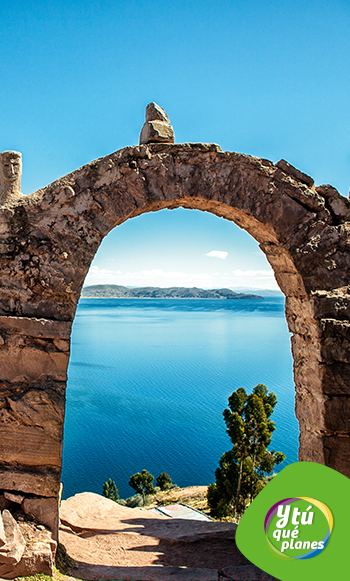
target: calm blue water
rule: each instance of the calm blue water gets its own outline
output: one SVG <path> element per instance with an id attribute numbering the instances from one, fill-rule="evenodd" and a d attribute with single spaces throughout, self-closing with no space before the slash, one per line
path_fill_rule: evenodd
<path id="1" fill-rule="evenodd" d="M 273 417 L 277 427 L 272 446 L 288 455 L 285 463 L 297 461 L 298 426 L 294 413 L 294 392 L 290 338 L 285 321 L 283 298 L 266 298 L 262 300 L 81 299 L 73 326 L 72 346 L 67 393 L 63 468 L 64 498 L 83 491 L 102 492 L 102 484 L 110 477 L 116 481 L 121 498 L 134 494 L 128 483 L 130 475 L 145 468 L 156 476 L 165 470 L 179 486 L 208 484 L 215 480 L 214 473 L 222 453 L 231 447 L 222 416 L 229 395 L 241 385 L 249 392 L 258 382 L 263 383 L 279 397 Z"/>

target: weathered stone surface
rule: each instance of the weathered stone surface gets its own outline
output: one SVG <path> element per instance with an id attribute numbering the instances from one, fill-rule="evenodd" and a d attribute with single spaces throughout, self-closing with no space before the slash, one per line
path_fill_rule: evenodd
<path id="1" fill-rule="evenodd" d="M 0 548 L 4 545 L 6 544 L 6 535 L 4 526 L 1 513 L 0 511 Z"/>
<path id="2" fill-rule="evenodd" d="M 0 403 L 0 464 L 23 464 L 27 467 L 48 466 L 60 469 L 60 457 L 62 444 L 64 413 L 64 396 L 54 391 L 30 389 L 21 397 L 6 396 L 2 407 Z M 4 489 L 12 489 L 12 486 L 3 486 Z M 0 475 L 0 487 L 1 485 L 1 473 Z"/>
<path id="3" fill-rule="evenodd" d="M 56 351 L 48 352 L 44 350 L 29 346 L 25 348 L 15 346 L 6 348 L 0 349 L 0 367 L 2 370 L 2 380 L 13 383 L 39 381 L 45 379 L 56 381 L 67 381 L 68 354 Z"/>
<path id="4" fill-rule="evenodd" d="M 347 286 L 342 288 L 329 291 L 320 290 L 312 292 L 313 302 L 314 302 L 315 316 L 319 319 L 349 320 L 350 316 L 350 287 Z"/>
<path id="5" fill-rule="evenodd" d="M 36 542 L 29 547 L 18 564 L 14 566 L 0 565 L 0 575 L 2 579 L 14 579 L 20 577 L 26 577 L 35 575 L 39 573 L 53 576 L 53 561 L 51 548 L 48 543 Z"/>
<path id="6" fill-rule="evenodd" d="M 155 120 L 153 121 L 147 121 L 143 126 L 140 135 L 140 144 L 145 144 L 158 142 L 163 143 L 174 143 L 174 132 L 172 127 L 166 123 L 161 121 Z"/>
<path id="7" fill-rule="evenodd" d="M 68 352 L 70 348 L 70 342 L 65 340 L 59 339 L 55 339 L 54 338 L 53 343 L 55 346 L 59 351 Z"/>
<path id="8" fill-rule="evenodd" d="M 275 165 L 285 173 L 292 176 L 297 179 L 297 180 L 306 184 L 307 186 L 312 187 L 314 183 L 314 181 L 311 177 L 297 169 L 286 161 L 282 159 L 275 164 Z"/>
<path id="9" fill-rule="evenodd" d="M 4 492 L 4 498 L 14 503 L 19 504 L 21 505 L 25 497 L 23 495 L 15 494 L 7 492 Z"/>
<path id="10" fill-rule="evenodd" d="M 23 536 L 26 542 L 25 550 L 20 560 L 16 565 L 0 564 L 0 575 L 2 579 L 13 579 L 19 577 L 34 575 L 41 573 L 48 575 L 53 575 L 53 562 L 57 544 L 52 539 L 51 535 L 46 529 L 42 530 L 29 523 L 20 523 L 23 530 Z"/>
<path id="11" fill-rule="evenodd" d="M 6 542 L 0 549 L 0 564 L 14 566 L 22 559 L 26 544 L 17 523 L 8 510 L 4 510 L 2 514 L 2 520 L 6 538 Z M 0 575 L 1 573 L 1 566 L 0 568 Z"/>
<path id="12" fill-rule="evenodd" d="M 337 471 L 350 478 L 350 439 L 349 435 L 339 436 L 335 435 L 333 436 L 329 436 L 325 438 L 324 448 L 325 452 L 325 464 Z"/>
<path id="13" fill-rule="evenodd" d="M 327 205 L 336 218 L 340 223 L 345 222 L 350 220 L 350 209 L 346 199 L 342 196 L 339 193 L 333 186 L 327 184 L 316 187 L 316 191 L 321 195 L 327 200 Z"/>
<path id="14" fill-rule="evenodd" d="M 329 362 L 350 363 L 350 321 L 338 321 L 334 319 L 322 319 L 321 323 L 323 335 L 322 348 L 322 356 L 325 362 Z"/>
<path id="15" fill-rule="evenodd" d="M 46 339 L 63 340 L 69 340 L 71 329 L 71 322 L 49 320 L 42 318 L 34 318 L 6 316 L 0 316 L 0 332 L 2 336 L 10 335 L 30 337 Z"/>
<path id="16" fill-rule="evenodd" d="M 350 396 L 350 366 L 345 363 L 343 364 L 333 363 L 328 365 L 324 365 L 323 370 L 323 390 L 325 394 L 330 395 L 346 395 Z"/>
<path id="17" fill-rule="evenodd" d="M 146 121 L 150 121 L 159 120 L 168 124 L 170 124 L 170 120 L 164 109 L 158 105 L 154 102 L 150 102 L 146 107 L 146 112 L 145 119 Z"/>
<path id="18" fill-rule="evenodd" d="M 58 534 L 57 536 L 59 522 L 58 513 L 58 501 L 57 497 L 52 498 L 34 497 L 24 499 L 22 507 L 25 513 L 33 517 L 37 523 L 41 523 L 46 526 L 52 531 L 54 540 L 58 541 Z"/>
<path id="19" fill-rule="evenodd" d="M 17 466 L 0 465 L 0 489 L 5 489 L 18 491 L 30 494 L 34 494 L 51 497 L 59 494 L 60 480 L 60 470 L 53 467 L 40 465 L 36 466 L 34 472 L 32 466 L 29 467 L 25 465 L 20 468 Z M 8 509 L 8 504 L 3 507 Z"/>
<path id="20" fill-rule="evenodd" d="M 326 400 L 325 409 L 325 421 L 326 429 L 334 433 L 334 435 L 345 435 L 350 437 L 350 398 L 346 395 L 337 396 L 333 396 Z"/>

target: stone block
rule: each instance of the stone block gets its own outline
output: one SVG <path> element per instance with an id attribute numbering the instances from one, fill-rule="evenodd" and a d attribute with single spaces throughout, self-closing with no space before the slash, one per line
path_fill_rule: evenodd
<path id="1" fill-rule="evenodd" d="M 349 200 L 339 194 L 339 192 L 332 185 L 327 184 L 316 187 L 316 191 L 326 199 L 327 199 L 328 205 L 336 218 L 340 223 L 345 222 L 350 220 L 350 205 Z"/>
<path id="2" fill-rule="evenodd" d="M 318 462 L 316 463 L 325 464 L 324 447 L 324 440 L 321 434 L 310 431 L 303 429 L 303 425 L 300 426 L 299 447 L 299 461 Z"/>
<path id="3" fill-rule="evenodd" d="M 15 463 L 20 466 L 41 466 L 60 467 L 61 459 L 61 441 L 56 438 L 52 438 L 45 432 L 41 426 L 28 426 L 13 423 L 15 424 L 6 425 L 0 424 L 0 462 L 10 464 Z"/>
<path id="4" fill-rule="evenodd" d="M 285 310 L 289 331 L 304 336 L 310 335 L 319 336 L 319 326 L 317 321 L 315 320 L 313 302 L 306 298 L 302 298 L 287 296 L 285 302 Z"/>
<path id="5" fill-rule="evenodd" d="M 286 161 L 282 159 L 276 163 L 275 166 L 282 170 L 285 173 L 292 176 L 297 180 L 311 187 L 315 184 L 313 178 L 302 172 Z"/>
<path id="6" fill-rule="evenodd" d="M 327 362 L 350 363 L 350 323 L 347 321 L 342 321 L 331 319 L 321 319 L 322 330 L 321 351 L 323 360 Z"/>
<path id="7" fill-rule="evenodd" d="M 21 559 L 26 545 L 22 534 L 17 523 L 8 510 L 4 510 L 2 514 L 2 520 L 6 538 L 6 542 L 0 549 L 0 564 L 15 566 Z M 1 575 L 1 568 L 0 573 Z"/>
<path id="8" fill-rule="evenodd" d="M 15 494 L 7 492 L 4 492 L 4 498 L 13 503 L 19 504 L 21 505 L 25 497 L 23 495 Z"/>
<path id="9" fill-rule="evenodd" d="M 350 437 L 330 436 L 324 439 L 325 463 L 328 466 L 341 473 L 350 479 Z"/>
<path id="10" fill-rule="evenodd" d="M 172 126 L 162 121 L 155 120 L 153 121 L 147 121 L 143 126 L 140 135 L 140 139 L 139 143 L 143 144 L 159 142 L 164 143 L 174 143 L 175 138 L 174 133 Z"/>
<path id="11" fill-rule="evenodd" d="M 295 273 L 287 272 L 275 271 L 275 277 L 278 284 L 285 296 L 303 297 L 307 296 L 304 284 L 302 279 L 300 275 Z"/>
<path id="12" fill-rule="evenodd" d="M 69 339 L 71 327 L 71 323 L 64 321 L 57 321 L 40 318 L 36 318 L 9 316 L 0 316 L 0 332 L 19 334 L 19 335 L 42 338 L 55 339 L 53 338 L 64 339 Z"/>
<path id="13" fill-rule="evenodd" d="M 331 291 L 316 291 L 312 293 L 315 312 L 315 316 L 319 319 L 325 319 L 346 320 L 350 319 L 350 294 L 348 288 L 350 287 L 345 287 Z"/>
<path id="14" fill-rule="evenodd" d="M 350 397 L 350 366 L 345 363 L 332 363 L 334 364 L 324 365 L 323 370 L 323 378 L 322 382 L 323 388 L 324 393 L 330 395 L 335 395 L 348 394 Z"/>
<path id="15" fill-rule="evenodd" d="M 33 543 L 27 547 L 21 559 L 17 565 L 13 566 L 5 565 L 0 565 L 0 575 L 1 579 L 14 579 L 20 577 L 26 577 L 33 576 L 37 574 L 41 574 L 53 576 L 53 558 L 50 544 L 46 542 L 42 542 L 38 541 Z"/>
<path id="16" fill-rule="evenodd" d="M 145 122 L 141 130 L 139 144 L 158 143 L 174 143 L 174 132 L 170 122 L 169 118 L 163 108 L 153 102 L 147 105 L 146 110 Z"/>
<path id="17" fill-rule="evenodd" d="M 54 339 L 53 342 L 55 346 L 59 351 L 68 352 L 70 348 L 70 342 L 67 340 L 58 339 Z"/>
<path id="18" fill-rule="evenodd" d="M 56 381 L 67 381 L 68 354 L 61 352 L 53 352 L 49 353 L 43 350 L 30 347 L 23 348 L 10 348 L 6 349 L 2 348 L 0 351 L 0 380 L 12 383 L 29 382 L 38 381 L 45 379 Z"/>
<path id="19" fill-rule="evenodd" d="M 345 395 L 341 396 L 334 396 L 327 399 L 325 403 L 325 423 L 326 429 L 334 432 L 338 432 L 350 434 L 350 395 Z"/>
<path id="20" fill-rule="evenodd" d="M 31 498 L 26 498 L 23 503 L 22 507 L 25 513 L 34 517 L 36 522 L 46 526 L 52 531 L 54 540 L 58 541 L 58 531 L 59 521 L 58 510 L 59 510 L 57 497 L 53 498 L 33 497 Z"/>
<path id="21" fill-rule="evenodd" d="M 10 466 L 0 464 L 0 489 L 4 489 L 23 492 L 29 494 L 34 494 L 48 497 L 52 497 L 59 493 L 60 479 L 60 475 L 59 470 L 38 465 L 34 473 L 25 467 L 8 467 Z M 9 504 L 3 507 L 8 508 Z"/>
<path id="22" fill-rule="evenodd" d="M 316 426 L 320 429 L 324 429 L 325 423 L 325 396 L 322 394 L 316 394 L 311 391 L 312 385 L 307 389 L 298 383 L 296 384 L 295 409 L 296 416 L 301 426 L 308 431 L 312 431 Z"/>

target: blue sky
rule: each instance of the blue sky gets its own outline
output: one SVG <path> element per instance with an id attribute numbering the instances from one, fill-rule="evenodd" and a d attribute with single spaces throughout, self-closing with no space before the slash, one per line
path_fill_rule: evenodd
<path id="1" fill-rule="evenodd" d="M 0 2 L 1 107 L 0 150 L 15 149 L 23 153 L 22 192 L 28 194 L 86 163 L 128 145 L 137 144 L 146 104 L 154 100 L 165 108 L 174 127 L 177 142 L 216 142 L 225 150 L 237 151 L 278 161 L 281 157 L 315 178 L 316 183 L 330 183 L 347 197 L 350 184 L 350 103 L 350 4 L 346 1 L 262 1 L 162 0 L 96 1 L 82 0 L 33 2 L 20 0 L 14 3 Z M 179 210 L 145 215 L 123 224 L 107 237 L 95 259 L 87 282 L 114 282 L 120 284 L 184 285 L 275 288 L 275 283 L 267 262 L 253 239 L 232 224 L 203 213 Z M 212 251 L 226 252 L 226 258 L 206 255 Z"/>

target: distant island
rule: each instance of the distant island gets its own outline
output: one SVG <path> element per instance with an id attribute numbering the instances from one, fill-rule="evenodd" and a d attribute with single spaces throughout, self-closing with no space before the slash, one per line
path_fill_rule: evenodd
<path id="1" fill-rule="evenodd" d="M 184 287 L 172 287 L 168 288 L 150 287 L 144 287 L 130 288 L 119 285 L 107 285 L 93 285 L 84 287 L 81 294 L 81 298 L 129 298 L 182 299 L 246 299 L 263 300 L 262 296 L 252 294 L 238 293 L 226 288 L 216 289 L 202 289 L 195 287 L 190 288 Z"/>

